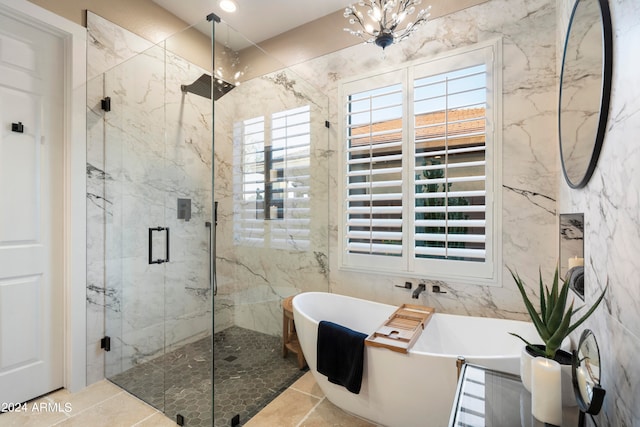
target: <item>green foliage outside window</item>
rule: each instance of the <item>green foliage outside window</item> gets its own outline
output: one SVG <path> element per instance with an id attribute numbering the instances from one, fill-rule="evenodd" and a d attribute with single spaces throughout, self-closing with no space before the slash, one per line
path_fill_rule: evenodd
<path id="1" fill-rule="evenodd" d="M 434 198 L 416 198 L 416 207 L 420 207 L 465 206 L 470 204 L 469 199 L 462 197 L 445 197 Z M 449 220 L 466 220 L 470 217 L 463 212 L 450 211 L 448 212 L 416 212 L 416 220 L 435 220 L 444 221 L 447 214 Z M 416 234 L 467 234 L 467 227 L 452 227 L 440 226 L 438 227 L 430 226 L 428 227 L 416 227 Z M 442 192 L 446 194 L 451 190 L 452 183 L 430 183 L 426 184 L 419 184 L 415 186 L 416 195 L 427 193 L 431 193 Z M 444 168 L 438 168 L 436 169 L 424 170 L 421 175 L 416 175 L 416 180 L 435 180 L 444 178 Z M 439 247 L 444 247 L 447 242 L 439 241 L 427 241 L 421 240 L 416 242 L 416 246 Z M 423 159 L 422 166 L 437 166 L 443 163 L 436 159 L 427 160 Z M 465 242 L 448 242 L 448 248 L 465 248 Z M 435 256 L 425 256 L 429 258 L 443 258 Z M 462 259 L 464 258 L 448 257 L 448 259 Z"/>

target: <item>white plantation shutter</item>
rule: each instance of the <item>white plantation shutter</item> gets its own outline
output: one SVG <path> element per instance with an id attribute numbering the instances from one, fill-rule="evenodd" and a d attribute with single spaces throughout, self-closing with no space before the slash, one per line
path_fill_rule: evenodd
<path id="1" fill-rule="evenodd" d="M 345 188 L 341 229 L 343 247 L 341 265 L 345 268 L 442 279 L 454 279 L 492 284 L 498 282 L 496 207 L 499 184 L 499 138 L 496 131 L 500 114 L 497 101 L 500 90 L 498 66 L 500 42 L 496 41 L 425 63 L 413 64 L 391 72 L 364 77 L 341 83 L 340 92 L 343 101 L 344 151 L 343 174 Z"/>
<path id="2" fill-rule="evenodd" d="M 265 233 L 264 225 L 265 167 L 265 122 L 263 116 L 234 123 L 234 241 L 245 245 L 262 246 L 264 241 Z"/>
<path id="3" fill-rule="evenodd" d="M 271 162 L 270 175 L 272 190 L 272 197 L 271 206 L 276 206 L 278 217 L 272 218 L 270 238 L 272 247 L 284 248 L 292 246 L 298 249 L 308 249 L 310 245 L 310 143 L 311 133 L 310 110 L 308 106 L 272 114 Z"/>
<path id="4" fill-rule="evenodd" d="M 481 64 L 414 80 L 414 94 L 415 212 L 414 250 L 416 258 L 433 258 L 481 262 L 485 261 L 486 189 L 486 154 L 485 150 L 487 81 L 486 64 Z"/>
<path id="5" fill-rule="evenodd" d="M 351 94 L 347 101 L 347 162 L 346 229 L 347 251 L 353 253 L 394 256 L 402 256 L 403 230 L 402 205 L 403 191 L 402 187 L 403 101 L 403 88 L 400 83 L 370 91 Z"/>
<path id="6" fill-rule="evenodd" d="M 308 250 L 310 246 L 310 181 L 311 127 L 310 106 L 306 106 L 272 114 L 267 122 L 263 116 L 234 123 L 234 241 L 239 244 L 261 247 L 300 250 Z"/>

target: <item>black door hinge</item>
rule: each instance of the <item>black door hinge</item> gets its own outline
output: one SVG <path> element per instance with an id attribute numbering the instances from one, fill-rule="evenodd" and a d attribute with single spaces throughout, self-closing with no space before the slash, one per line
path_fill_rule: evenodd
<path id="1" fill-rule="evenodd" d="M 101 346 L 101 348 L 108 352 L 111 350 L 111 340 L 109 336 L 106 336 L 102 338 L 100 342 Z"/>
<path id="2" fill-rule="evenodd" d="M 101 109 L 107 112 L 111 111 L 111 99 L 110 97 L 106 97 L 101 100 Z"/>
<path id="3" fill-rule="evenodd" d="M 329 121 L 325 121 L 325 126 L 326 128 L 330 128 L 330 123 Z"/>
<path id="4" fill-rule="evenodd" d="M 185 419 L 183 415 L 179 414 L 177 414 L 176 417 L 176 424 L 179 426 L 184 426 L 185 424 Z"/>

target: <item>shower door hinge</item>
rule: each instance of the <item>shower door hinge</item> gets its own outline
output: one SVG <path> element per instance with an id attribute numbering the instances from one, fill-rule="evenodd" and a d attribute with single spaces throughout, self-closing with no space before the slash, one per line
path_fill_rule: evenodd
<path id="1" fill-rule="evenodd" d="M 110 337 L 108 336 L 106 336 L 102 338 L 100 342 L 101 348 L 108 352 L 111 350 L 111 346 Z"/>
<path id="2" fill-rule="evenodd" d="M 329 121 L 325 121 L 325 126 L 326 128 L 330 128 L 330 123 Z"/>
<path id="3" fill-rule="evenodd" d="M 112 111 L 111 110 L 111 99 L 110 97 L 106 97 L 101 100 L 101 108 L 106 112 Z"/>

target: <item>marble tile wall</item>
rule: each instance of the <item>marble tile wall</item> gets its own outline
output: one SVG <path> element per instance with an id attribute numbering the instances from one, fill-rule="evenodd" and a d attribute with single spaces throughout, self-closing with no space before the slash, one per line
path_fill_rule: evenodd
<path id="1" fill-rule="evenodd" d="M 217 270 L 218 292 L 215 302 L 215 330 L 221 330 L 233 324 L 272 335 L 282 335 L 282 299 L 304 291 L 328 291 L 328 213 L 330 207 L 328 185 L 328 130 L 324 123 L 329 117 L 327 96 L 299 76 L 289 70 L 283 70 L 245 82 L 215 102 L 215 157 L 216 165 L 215 188 L 216 199 L 219 203 L 217 234 Z M 308 237 L 290 235 L 285 247 L 271 244 L 267 238 L 250 242 L 244 241 L 234 234 L 234 215 L 241 208 L 233 199 L 239 195 L 237 186 L 234 196 L 234 181 L 240 172 L 240 166 L 234 156 L 233 127 L 235 123 L 264 115 L 267 123 L 266 133 L 268 141 L 270 115 L 306 105 L 310 106 L 311 132 Z M 281 227 L 289 218 L 263 222 L 266 236 L 272 227 Z"/>
<path id="2" fill-rule="evenodd" d="M 211 292 L 208 269 L 209 230 L 204 223 L 211 220 L 211 101 L 192 94 L 183 94 L 179 85 L 194 82 L 204 71 L 168 51 L 161 45 L 153 46 L 139 37 L 89 12 L 87 25 L 89 33 L 88 64 L 88 215 L 88 383 L 118 373 L 155 355 L 164 348 L 199 338 L 211 332 Z M 157 265 L 148 265 L 148 227 L 167 226 L 171 233 L 171 263 Z M 191 220 L 177 219 L 177 198 L 191 199 Z M 112 351 L 105 354 L 99 349 L 99 340 L 105 333 L 112 338 Z M 165 257 L 160 233 L 156 233 L 158 242 L 154 247 L 154 259 Z M 111 112 L 101 111 L 100 100 L 106 96 L 111 97 Z"/>
<path id="3" fill-rule="evenodd" d="M 415 285 L 421 281 L 430 282 L 428 277 L 405 278 L 343 271 L 339 267 L 340 240 L 338 235 L 340 182 L 339 175 L 340 153 L 342 149 L 338 126 L 338 88 L 340 80 L 363 74 L 373 69 L 384 69 L 408 61 L 423 59 L 461 47 L 501 37 L 503 45 L 502 59 L 503 91 L 501 100 L 503 109 L 502 148 L 502 261 L 504 265 L 501 286 L 468 285 L 450 282 L 439 284 L 447 294 L 422 293 L 419 302 L 450 313 L 523 319 L 524 307 L 506 266 L 516 269 L 526 282 L 536 287 L 539 267 L 549 278 L 554 271 L 558 249 L 556 210 L 557 189 L 556 112 L 557 79 L 555 66 L 556 54 L 555 46 L 556 8 L 553 0 L 492 0 L 480 5 L 428 22 L 405 42 L 388 48 L 385 55 L 374 45 L 357 45 L 293 67 L 295 71 L 324 90 L 330 98 L 331 129 L 329 153 L 330 229 L 330 285 L 333 292 L 395 304 L 413 302 L 410 292 L 393 286 L 410 279 Z"/>
<path id="4" fill-rule="evenodd" d="M 559 196 L 558 208 L 561 213 L 583 212 L 585 220 L 585 292 L 587 302 L 593 302 L 605 286 L 609 285 L 605 302 L 585 324 L 585 328 L 592 328 L 598 341 L 603 363 L 601 382 L 607 393 L 602 413 L 597 417 L 599 426 L 640 426 L 640 366 L 637 362 L 640 351 L 640 284 L 636 278 L 640 265 L 637 255 L 640 250 L 640 227 L 638 220 L 640 193 L 640 176 L 637 169 L 640 164 L 640 151 L 636 142 L 640 129 L 640 87 L 636 73 L 640 62 L 632 52 L 640 41 L 640 28 L 637 24 L 640 13 L 640 4 L 634 0 L 609 1 L 613 30 L 613 72 L 611 102 L 604 143 L 595 172 L 585 188 L 574 190 L 567 185 L 558 163 Z M 557 0 L 558 18 L 557 51 L 562 49 L 567 26 L 573 4 L 572 0 Z M 562 56 L 558 56 L 557 65 L 560 70 Z"/>

